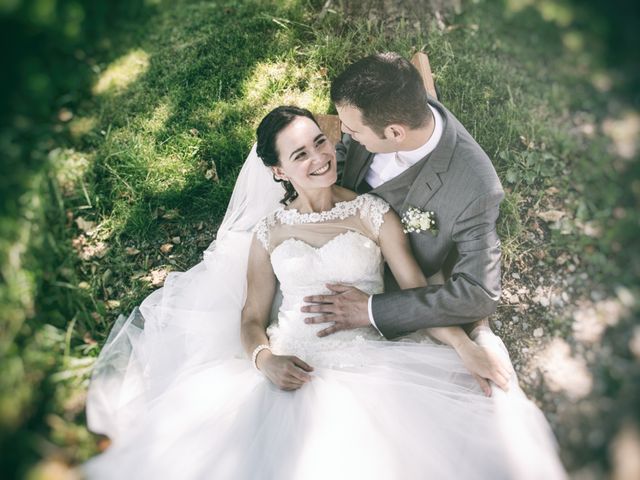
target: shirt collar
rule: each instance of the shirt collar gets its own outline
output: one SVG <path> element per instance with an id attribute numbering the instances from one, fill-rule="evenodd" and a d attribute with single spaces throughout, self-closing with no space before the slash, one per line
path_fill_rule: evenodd
<path id="1" fill-rule="evenodd" d="M 430 105 L 428 105 L 433 114 L 434 120 L 434 129 L 432 134 L 426 143 L 414 150 L 408 151 L 401 151 L 397 153 L 398 156 L 403 163 L 405 162 L 410 165 L 417 163 L 434 150 L 442 137 L 444 122 L 440 113 L 437 109 Z"/>

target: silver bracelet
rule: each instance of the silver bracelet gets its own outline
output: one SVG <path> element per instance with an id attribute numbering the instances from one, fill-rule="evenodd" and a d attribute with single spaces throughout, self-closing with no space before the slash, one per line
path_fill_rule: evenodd
<path id="1" fill-rule="evenodd" d="M 257 357 L 260 352 L 266 349 L 270 351 L 271 351 L 271 349 L 269 345 L 265 344 L 259 344 L 254 350 L 252 354 L 252 363 L 254 367 L 258 370 L 259 370 L 257 364 Z"/>

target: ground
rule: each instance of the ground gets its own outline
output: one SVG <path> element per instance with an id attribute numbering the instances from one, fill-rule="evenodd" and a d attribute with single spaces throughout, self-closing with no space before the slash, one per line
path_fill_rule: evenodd
<path id="1" fill-rule="evenodd" d="M 442 102 L 459 118 L 492 159 L 506 191 L 498 227 L 503 249 L 503 297 L 491 324 L 507 345 L 525 392 L 543 409 L 558 438 L 563 462 L 576 478 L 624 477 L 640 456 L 637 404 L 640 381 L 640 329 L 636 324 L 638 259 L 626 226 L 637 225 L 634 214 L 638 194 L 636 161 L 640 116 L 615 88 L 616 76 L 584 53 L 588 44 L 556 19 L 564 15 L 514 2 L 373 1 L 369 2 L 230 2 L 225 6 L 194 0 L 149 2 L 103 35 L 95 45 L 79 46 L 73 53 L 77 65 L 90 71 L 88 88 L 71 100 L 57 99 L 55 115 L 43 141 L 32 148 L 43 152 L 46 166 L 33 182 L 34 195 L 23 200 L 26 212 L 9 254 L 16 275 L 2 274 L 20 293 L 12 334 L 3 386 L 14 395 L 2 395 L 3 444 L 15 449 L 11 471 L 36 475 L 82 462 L 101 448 L 100 441 L 85 430 L 84 403 L 91 365 L 117 315 L 125 315 L 163 281 L 168 271 L 189 269 L 213 238 L 259 119 L 274 105 L 293 102 L 321 113 L 333 112 L 327 96 L 330 80 L 349 62 L 371 52 L 394 49 L 408 57 L 418 49 L 428 52 Z M 16 116 L 13 129 L 27 128 L 25 116 Z"/>

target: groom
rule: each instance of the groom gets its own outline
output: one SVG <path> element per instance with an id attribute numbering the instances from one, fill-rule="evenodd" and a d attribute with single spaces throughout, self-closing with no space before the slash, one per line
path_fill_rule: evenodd
<path id="1" fill-rule="evenodd" d="M 313 305 L 303 306 L 302 311 L 323 314 L 306 319 L 306 323 L 333 323 L 318 334 L 322 336 L 371 324 L 386 338 L 394 338 L 421 329 L 435 326 L 464 325 L 472 328 L 487 321 L 482 319 L 494 313 L 500 297 L 500 244 L 495 225 L 504 192 L 490 159 L 455 117 L 441 104 L 428 96 L 419 73 L 409 61 L 392 52 L 367 57 L 349 66 L 332 84 L 331 95 L 342 124 L 343 138 L 337 149 L 338 160 L 342 167 L 341 185 L 361 193 L 369 192 L 384 198 L 401 217 L 412 207 L 421 216 L 431 212 L 436 228 L 420 229 L 408 234 L 416 258 L 427 278 L 444 268 L 448 277 L 443 284 L 405 290 L 398 290 L 370 296 L 350 285 L 328 285 L 334 295 L 314 295 L 304 299 Z"/>

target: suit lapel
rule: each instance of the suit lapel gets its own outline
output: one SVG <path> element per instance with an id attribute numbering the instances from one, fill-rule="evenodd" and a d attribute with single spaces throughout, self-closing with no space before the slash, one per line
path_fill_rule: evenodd
<path id="1" fill-rule="evenodd" d="M 430 103 L 440 112 L 445 124 L 443 128 L 442 136 L 435 150 L 427 157 L 424 165 L 410 187 L 402 208 L 403 211 L 409 206 L 413 206 L 417 208 L 424 209 L 429 201 L 438 190 L 442 187 L 443 183 L 442 178 L 440 174 L 447 171 L 455 148 L 457 137 L 457 133 L 452 118 L 446 109 L 439 103 L 430 99 Z"/>
<path id="2" fill-rule="evenodd" d="M 372 162 L 374 158 L 374 154 L 368 152 L 363 148 L 365 155 L 360 168 L 357 174 L 356 179 L 355 186 L 356 184 L 356 190 L 361 185 Z"/>
<path id="3" fill-rule="evenodd" d="M 439 111 L 444 122 L 442 137 L 433 152 L 418 163 L 422 165 L 418 174 L 409 186 L 408 191 L 400 211 L 404 211 L 409 205 L 423 209 L 436 192 L 442 187 L 443 182 L 440 174 L 447 171 L 456 145 L 457 135 L 455 122 L 451 114 L 438 102 L 429 97 L 429 103 Z M 364 179 L 367 171 L 373 161 L 374 155 L 366 150 L 363 146 L 352 140 L 357 148 L 349 148 L 347 157 L 342 185 L 358 192 L 358 187 Z M 386 190 L 395 186 L 404 174 L 403 174 L 387 182 L 372 190 L 373 193 L 380 193 L 383 197 Z"/>
<path id="4" fill-rule="evenodd" d="M 410 187 L 402 207 L 403 211 L 412 206 L 417 208 L 424 209 L 426 205 L 433 196 L 440 188 L 442 185 L 442 181 L 438 174 L 428 162 L 426 164 Z"/>
<path id="5" fill-rule="evenodd" d="M 355 191 L 357 191 L 358 187 L 363 180 L 369 167 L 372 162 L 374 155 L 369 152 L 361 145 L 352 140 L 353 144 L 356 148 L 349 149 L 348 156 L 345 163 L 345 170 L 342 185 Z"/>

